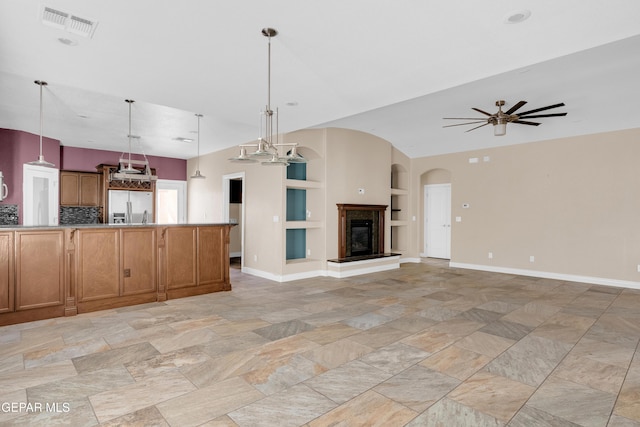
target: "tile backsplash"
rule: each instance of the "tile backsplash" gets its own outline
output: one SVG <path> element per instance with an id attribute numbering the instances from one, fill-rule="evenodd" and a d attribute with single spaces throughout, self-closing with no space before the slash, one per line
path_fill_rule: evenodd
<path id="1" fill-rule="evenodd" d="M 80 207 L 60 206 L 60 215 L 59 224 L 62 225 L 87 224 L 97 224 L 100 214 L 100 207 Z"/>
<path id="2" fill-rule="evenodd" d="M 18 225 L 19 222 L 18 205 L 10 204 L 0 204 L 0 225 Z"/>

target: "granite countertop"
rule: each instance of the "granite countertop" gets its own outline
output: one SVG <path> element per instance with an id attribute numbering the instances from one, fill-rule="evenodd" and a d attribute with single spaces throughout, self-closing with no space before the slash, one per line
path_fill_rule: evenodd
<path id="1" fill-rule="evenodd" d="M 145 224 L 139 223 L 135 223 L 131 224 L 71 224 L 42 226 L 6 225 L 0 225 L 0 230 L 10 230 L 14 229 L 17 230 L 40 229 L 44 230 L 49 229 L 72 229 L 95 228 L 125 228 L 158 227 L 170 227 L 193 226 L 221 226 L 228 225 L 235 226 L 235 223 L 196 223 L 174 224 L 163 224 L 149 223 Z"/>

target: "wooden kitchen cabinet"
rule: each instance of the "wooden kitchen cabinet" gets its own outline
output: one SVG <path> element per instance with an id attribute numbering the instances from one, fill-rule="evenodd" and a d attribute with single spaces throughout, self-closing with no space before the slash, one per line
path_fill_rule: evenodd
<path id="1" fill-rule="evenodd" d="M 13 232 L 0 232 L 0 313 L 12 312 L 14 309 L 14 273 L 13 244 Z"/>
<path id="2" fill-rule="evenodd" d="M 65 303 L 64 295 L 65 283 L 64 267 L 65 251 L 64 245 L 65 237 L 65 229 L 41 230 L 15 231 L 15 311 L 42 309 L 41 311 L 60 316 L 64 315 Z"/>
<path id="3" fill-rule="evenodd" d="M 151 228 L 96 228 L 96 229 L 78 229 L 77 260 L 78 279 L 77 283 L 78 295 L 78 313 L 135 304 L 156 301 L 157 297 L 155 229 Z"/>
<path id="4" fill-rule="evenodd" d="M 197 285 L 197 238 L 196 227 L 171 227 L 163 229 L 166 251 L 165 264 L 166 284 L 166 288 L 170 290 L 188 287 L 193 287 Z"/>
<path id="5" fill-rule="evenodd" d="M 99 185 L 101 174 L 85 172 L 60 171 L 60 205 L 65 206 L 99 206 Z"/>
<path id="6" fill-rule="evenodd" d="M 210 292 L 229 290 L 228 262 L 229 258 L 228 249 L 229 229 L 222 227 L 215 228 L 211 227 L 198 227 L 198 269 L 198 286 L 207 286 L 211 289 Z"/>
<path id="7" fill-rule="evenodd" d="M 200 225 L 90 226 L 18 227 L 0 230 L 0 326 L 128 306 L 227 290 L 231 289 L 229 274 L 229 234 L 232 224 L 198 224 Z"/>
<path id="8" fill-rule="evenodd" d="M 228 247 L 230 226 L 188 226 L 186 227 L 167 227 L 159 230 L 159 236 L 163 269 L 163 280 L 159 286 L 161 294 L 164 289 L 167 299 L 220 291 L 231 289 L 229 278 L 229 254 Z"/>
<path id="9" fill-rule="evenodd" d="M 123 283 L 121 293 L 123 296 L 149 293 L 153 293 L 154 299 L 157 288 L 156 272 L 157 270 L 156 264 L 157 260 L 156 251 L 156 233 L 154 228 L 131 228 L 121 230 L 121 257 L 123 268 Z"/>

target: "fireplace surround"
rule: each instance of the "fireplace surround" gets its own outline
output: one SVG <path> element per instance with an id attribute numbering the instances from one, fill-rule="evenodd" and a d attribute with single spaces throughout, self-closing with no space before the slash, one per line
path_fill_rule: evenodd
<path id="1" fill-rule="evenodd" d="M 384 232 L 385 226 L 384 222 L 385 212 L 388 205 L 343 204 L 337 204 L 339 217 L 338 236 L 338 253 L 339 259 L 358 258 L 373 256 L 378 256 L 384 253 Z"/>

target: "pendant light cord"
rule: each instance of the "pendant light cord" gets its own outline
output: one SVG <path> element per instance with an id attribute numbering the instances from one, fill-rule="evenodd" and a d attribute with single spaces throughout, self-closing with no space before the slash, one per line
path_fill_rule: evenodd
<path id="1" fill-rule="evenodd" d="M 128 142 L 129 146 L 128 161 L 128 165 L 127 169 L 132 169 L 131 162 L 131 149 L 132 151 L 131 142 L 131 121 L 132 123 L 131 115 L 131 111 L 133 100 L 125 100 L 129 105 L 129 123 Z"/>

